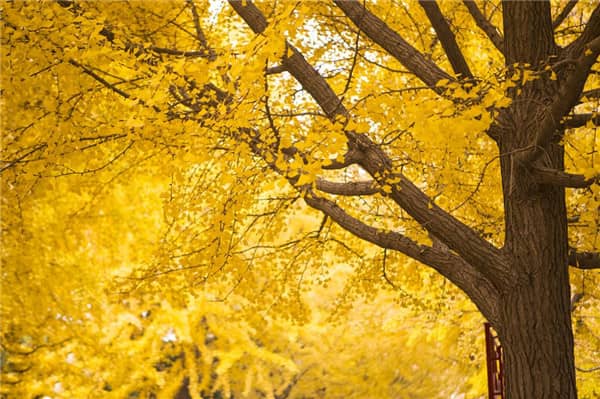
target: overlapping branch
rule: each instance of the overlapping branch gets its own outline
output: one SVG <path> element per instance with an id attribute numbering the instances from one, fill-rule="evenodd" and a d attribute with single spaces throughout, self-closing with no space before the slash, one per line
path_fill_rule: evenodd
<path id="1" fill-rule="evenodd" d="M 112 84 L 84 65 L 72 59 L 68 62 L 74 66 L 81 69 L 84 73 L 88 75 L 106 87 L 118 94 L 124 98 L 128 99 L 130 98 L 130 94 L 118 88 L 113 84 Z"/>
<path id="2" fill-rule="evenodd" d="M 9 161 L 1 161 L 6 164 L 0 168 L 0 173 L 6 170 L 11 168 L 19 163 L 26 162 L 26 160 L 29 156 L 34 154 L 43 149 L 47 148 L 47 143 L 39 143 L 31 148 L 30 150 L 24 153 L 16 158 Z"/>

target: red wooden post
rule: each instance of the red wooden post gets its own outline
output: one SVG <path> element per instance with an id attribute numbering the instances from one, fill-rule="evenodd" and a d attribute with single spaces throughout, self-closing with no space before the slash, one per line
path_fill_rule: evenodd
<path id="1" fill-rule="evenodd" d="M 488 382 L 489 399 L 504 399 L 504 371 L 502 347 L 501 347 L 499 339 L 492 330 L 491 323 L 484 323 L 485 331 L 486 353 L 486 358 Z"/>

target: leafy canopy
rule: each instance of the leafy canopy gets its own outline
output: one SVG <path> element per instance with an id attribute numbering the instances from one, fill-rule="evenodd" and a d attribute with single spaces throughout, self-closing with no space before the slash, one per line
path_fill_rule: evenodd
<path id="1" fill-rule="evenodd" d="M 431 244 L 431 238 L 419 223 L 391 205 L 389 197 L 395 176 L 375 185 L 360 167 L 334 168 L 345 161 L 348 131 L 364 133 L 393 156 L 393 168 L 411 179 L 432 201 L 497 244 L 503 243 L 503 220 L 498 161 L 492 141 L 485 133 L 497 111 L 511 104 L 505 93 L 538 78 L 527 65 L 517 65 L 509 76 L 496 49 L 475 26 L 466 8 L 459 2 L 440 2 L 458 32 L 457 39 L 481 81 L 463 86 L 445 78 L 435 84 L 447 94 L 442 98 L 404 70 L 401 64 L 361 35 L 334 6 L 324 2 L 256 2 L 269 20 L 262 35 L 254 35 L 229 5 L 214 1 L 129 1 L 103 2 L 12 2 L 2 4 L 2 238 L 1 347 L 2 391 L 8 397 L 172 397 L 184 391 L 192 397 L 428 397 L 477 397 L 485 392 L 481 316 L 459 290 L 415 260 L 362 241 L 304 203 L 307 190 L 319 190 L 357 219 L 377 228 L 396 230 L 418 243 Z M 580 370 L 596 367 L 600 344 L 597 335 L 597 272 L 572 272 L 573 291 L 585 294 L 573 312 Z M 448 67 L 423 11 L 416 2 L 381 2 L 369 6 L 419 50 Z M 329 116 L 289 73 L 280 73 L 280 59 L 298 50 L 315 67 L 353 115 L 348 121 L 334 108 Z M 597 184 L 569 192 L 570 239 L 579 249 L 597 249 L 599 196 Z M 566 132 L 567 169 L 590 176 L 598 172 L 596 126 L 589 124 Z M 577 22 L 592 11 L 592 3 L 582 2 L 566 21 L 562 39 L 566 44 L 578 34 Z M 579 374 L 581 396 L 597 394 L 592 372 Z M 353 196 L 333 195 L 347 181 L 370 195 Z M 598 112 L 598 99 L 589 98 L 577 107 L 582 112 Z M 500 16 L 488 2 L 483 10 L 497 26 Z M 588 80 L 590 88 L 598 86 L 597 73 Z M 552 3 L 557 14 L 565 1 Z"/>

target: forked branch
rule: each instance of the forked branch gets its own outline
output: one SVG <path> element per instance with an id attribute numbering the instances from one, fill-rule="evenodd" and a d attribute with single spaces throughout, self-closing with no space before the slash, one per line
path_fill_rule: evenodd
<path id="1" fill-rule="evenodd" d="M 100 76 L 89 68 L 72 59 L 68 62 L 74 66 L 81 69 L 84 73 L 91 77 L 106 87 L 118 94 L 124 98 L 129 99 L 131 95 L 118 88 L 113 84 L 112 84 L 105 79 Z"/>
<path id="2" fill-rule="evenodd" d="M 199 16 L 195 5 L 194 0 L 186 0 L 191 9 L 194 25 L 196 32 L 196 38 L 204 48 L 212 52 L 208 45 L 204 32 L 201 28 L 199 20 Z"/>
<path id="3" fill-rule="evenodd" d="M 577 58 L 584 51 L 584 47 L 589 43 L 595 39 L 600 36 L 600 4 L 594 10 L 591 15 L 581 35 L 571 43 L 565 48 L 565 57 L 570 58 Z"/>

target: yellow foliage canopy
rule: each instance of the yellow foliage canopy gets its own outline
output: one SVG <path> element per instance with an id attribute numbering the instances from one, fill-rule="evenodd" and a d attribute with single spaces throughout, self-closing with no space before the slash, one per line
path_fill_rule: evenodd
<path id="1" fill-rule="evenodd" d="M 499 51 L 478 27 L 462 2 L 439 2 L 454 27 L 461 27 L 456 38 L 478 80 L 464 83 L 451 74 L 426 84 L 347 21 L 336 5 L 323 2 L 256 2 L 267 18 L 256 36 L 230 5 L 215 1 L 128 1 L 104 2 L 12 2 L 2 4 L 2 138 L 1 177 L 2 267 L 0 365 L 2 398 L 56 398 L 103 397 L 126 398 L 217 397 L 318 398 L 476 398 L 486 391 L 480 313 L 461 291 L 432 269 L 424 252 L 443 247 L 452 259 L 462 257 L 436 238 L 427 225 L 393 203 L 410 180 L 427 198 L 423 212 L 446 212 L 491 245 L 502 246 L 505 235 L 500 159 L 489 131 L 499 114 L 517 101 L 512 94 L 555 72 L 522 64 L 506 67 Z M 580 397 L 591 397 L 599 392 L 594 379 L 600 353 L 597 271 L 572 270 L 573 312 Z M 379 1 L 368 9 L 445 70 L 452 69 L 423 9 L 414 1 Z M 576 111 L 590 117 L 563 135 L 566 169 L 592 180 L 599 173 L 597 129 L 598 95 L 580 98 Z M 597 183 L 568 191 L 569 245 L 585 251 L 597 251 L 600 195 Z M 374 174 L 356 163 L 352 140 L 363 136 L 390 155 L 391 167 Z M 582 32 L 574 23 L 592 13 L 593 4 L 582 1 L 562 24 L 569 27 L 556 39 L 566 45 Z M 310 89 L 293 73 L 292 59 L 310 63 L 326 85 Z M 383 246 L 376 241 L 392 231 L 423 252 Z M 357 235 L 336 210 L 370 227 L 373 235 Z M 502 25 L 490 2 L 482 8 L 492 24 Z M 586 91 L 598 91 L 598 71 L 587 79 Z M 341 104 L 318 101 L 329 89 Z M 557 16 L 567 2 L 554 1 L 551 8 Z"/>

